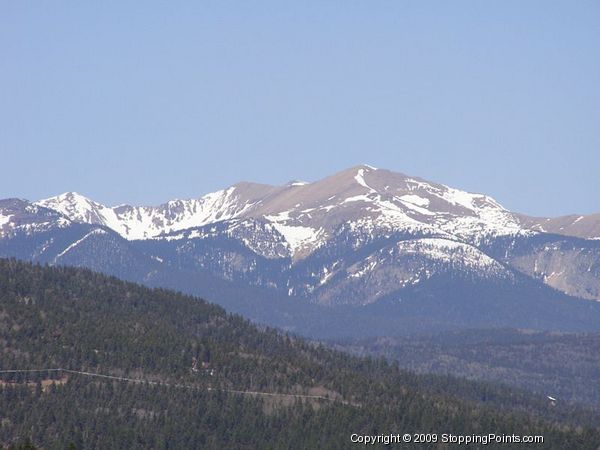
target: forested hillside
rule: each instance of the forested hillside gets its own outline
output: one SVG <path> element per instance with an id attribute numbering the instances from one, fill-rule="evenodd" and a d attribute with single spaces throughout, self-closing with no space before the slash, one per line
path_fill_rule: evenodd
<path id="1" fill-rule="evenodd" d="M 27 369 L 66 369 L 61 371 L 2 373 L 0 395 L 0 444 L 7 446 L 31 440 L 35 446 L 46 448 L 262 448 L 349 448 L 351 434 L 427 433 L 544 435 L 544 444 L 538 448 L 596 448 L 600 443 L 596 418 L 583 411 L 555 408 L 523 393 L 444 377 L 423 376 L 403 371 L 383 360 L 355 357 L 267 329 L 260 329 L 240 317 L 229 315 L 221 308 L 192 297 L 159 289 L 150 289 L 80 269 L 38 266 L 11 260 L 0 260 L 0 370 Z M 147 381 L 142 383 L 82 375 L 76 371 Z M 504 444 L 503 448 L 523 448 L 523 444 Z"/>
<path id="2" fill-rule="evenodd" d="M 399 365 L 406 369 L 422 373 L 450 374 L 471 379 L 502 383 L 546 395 L 554 396 L 561 402 L 581 403 L 600 411 L 600 389 L 597 382 L 600 376 L 600 333 L 579 334 L 507 329 L 491 329 L 449 332 L 407 337 L 397 336 L 340 342 L 340 348 L 358 355 L 375 355 L 398 361 Z"/>

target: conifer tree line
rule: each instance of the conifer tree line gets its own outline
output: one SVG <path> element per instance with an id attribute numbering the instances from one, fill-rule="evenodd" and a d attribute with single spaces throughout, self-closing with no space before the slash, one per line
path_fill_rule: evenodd
<path id="1" fill-rule="evenodd" d="M 544 435 L 544 444 L 538 448 L 597 448 L 600 444 L 599 418 L 583 410 L 561 406 L 553 408 L 522 391 L 439 376 L 424 376 L 405 371 L 381 358 L 359 358 L 265 327 L 260 327 L 197 298 L 162 289 L 150 289 L 82 269 L 38 266 L 13 260 L 0 260 L 0 369 L 62 368 L 188 386 L 184 388 L 155 384 L 99 379 L 61 372 L 15 373 L 0 375 L 0 444 L 7 448 L 89 449 L 93 448 L 224 449 L 350 448 L 350 434 L 427 433 Z M 331 400 L 237 395 L 226 390 L 323 395 Z M 502 448 L 524 448 L 516 443 Z"/>

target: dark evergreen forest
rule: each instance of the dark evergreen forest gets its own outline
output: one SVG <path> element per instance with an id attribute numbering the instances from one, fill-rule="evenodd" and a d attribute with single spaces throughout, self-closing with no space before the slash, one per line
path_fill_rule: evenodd
<path id="1" fill-rule="evenodd" d="M 198 448 L 231 449 L 350 448 L 350 434 L 428 433 L 544 435 L 544 443 L 535 448 L 572 449 L 594 449 L 600 445 L 599 419 L 587 410 L 555 405 L 522 391 L 445 376 L 417 375 L 382 359 L 352 356 L 269 328 L 262 328 L 197 298 L 161 289 L 150 289 L 82 269 L 33 265 L 13 260 L 0 260 L 0 370 L 25 369 L 64 369 L 68 371 L 2 373 L 0 379 L 0 444 L 8 448 L 91 449 L 133 448 L 182 449 Z M 70 371 L 82 371 L 140 380 L 135 382 L 81 375 Z M 526 448 L 521 444 L 504 444 L 502 448 Z M 449 448 L 444 443 L 426 448 Z"/>

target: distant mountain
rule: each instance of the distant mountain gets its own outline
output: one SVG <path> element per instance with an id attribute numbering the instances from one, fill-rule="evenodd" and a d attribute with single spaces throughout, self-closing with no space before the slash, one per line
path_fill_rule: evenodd
<path id="1" fill-rule="evenodd" d="M 281 187 L 244 182 L 194 200 L 174 200 L 156 207 L 105 206 L 72 192 L 33 203 L 12 199 L 0 201 L 0 255 L 49 263 L 88 267 L 134 281 L 198 293 L 262 321 L 297 330 L 307 329 L 306 310 L 312 318 L 321 314 L 328 317 L 332 307 L 351 308 L 347 321 L 387 308 L 395 317 L 380 317 L 391 329 L 418 312 L 407 296 L 408 291 L 424 305 L 436 305 L 421 322 L 440 327 L 497 325 L 511 326 L 514 319 L 522 325 L 547 329 L 600 330 L 596 304 L 575 299 L 600 300 L 600 241 L 538 231 L 539 225 L 507 210 L 487 195 L 470 193 L 421 179 L 365 165 L 354 167 L 313 183 L 291 182 Z M 236 293 L 251 289 L 255 294 L 252 301 L 240 302 Z M 493 299 L 496 316 L 490 317 L 485 295 Z M 568 306 L 544 307 L 544 299 L 549 299 Z M 437 288 L 441 285 L 455 286 L 453 291 Z M 447 314 L 449 308 L 467 315 Z M 320 332 L 329 328 L 323 319 Z M 332 317 L 345 316 L 338 311 Z M 407 328 L 421 328 L 415 323 Z"/>
<path id="2" fill-rule="evenodd" d="M 521 224 L 527 228 L 544 233 L 550 233 L 578 237 L 586 239 L 600 239 L 600 212 L 599 214 L 583 215 L 570 215 L 552 218 L 547 218 L 533 217 L 520 214 L 517 216 Z"/>
<path id="3" fill-rule="evenodd" d="M 123 205 L 115 207 L 107 207 L 91 200 L 75 192 L 70 192 L 54 197 L 36 202 L 36 204 L 60 212 L 73 221 L 106 226 L 112 229 L 127 239 L 140 239 L 151 238 L 169 231 L 178 230 L 237 217 L 254 202 L 271 189 L 270 187 L 243 183 L 225 190 L 216 192 L 195 200 L 174 200 L 157 207 L 134 207 L 127 205 Z"/>
<path id="4" fill-rule="evenodd" d="M 340 225 L 350 223 L 356 228 L 366 229 L 414 231 L 475 242 L 483 236 L 513 234 L 525 231 L 516 217 L 488 196 L 461 191 L 442 185 L 365 165 L 352 168 L 313 183 L 291 182 L 284 186 L 277 187 L 250 183 L 242 183 L 197 199 L 172 201 L 157 207 L 134 207 L 126 205 L 109 208 L 72 192 L 36 202 L 36 204 L 60 212 L 73 221 L 108 226 L 127 239 L 141 239 L 157 237 L 163 234 L 228 220 L 254 219 L 273 224 L 276 230 L 284 236 L 289 255 L 298 258 L 309 253 L 332 237 Z"/>
<path id="5" fill-rule="evenodd" d="M 67 227 L 73 222 L 62 214 L 54 210 L 33 204 L 25 200 L 13 198 L 9 199 L 0 200 L 0 239 L 9 239 L 18 235 L 32 235 L 51 230 L 55 230 Z"/>

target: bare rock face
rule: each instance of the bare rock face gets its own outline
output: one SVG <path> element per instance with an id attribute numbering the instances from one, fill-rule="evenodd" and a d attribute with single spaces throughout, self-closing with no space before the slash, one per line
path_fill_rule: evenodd
<path id="1" fill-rule="evenodd" d="M 497 257 L 519 271 L 560 291 L 578 297 L 593 300 L 600 300 L 600 241 L 583 239 L 557 235 L 541 233 L 526 239 L 520 238 L 505 240 L 502 250 L 496 250 Z"/>
<path id="2" fill-rule="evenodd" d="M 558 290 L 574 296 L 594 300 L 600 299 L 600 250 L 596 249 L 564 248 L 566 249 L 547 248 L 530 255 L 517 257 L 510 260 L 511 265 L 524 273 L 541 280 L 546 284 Z"/>

